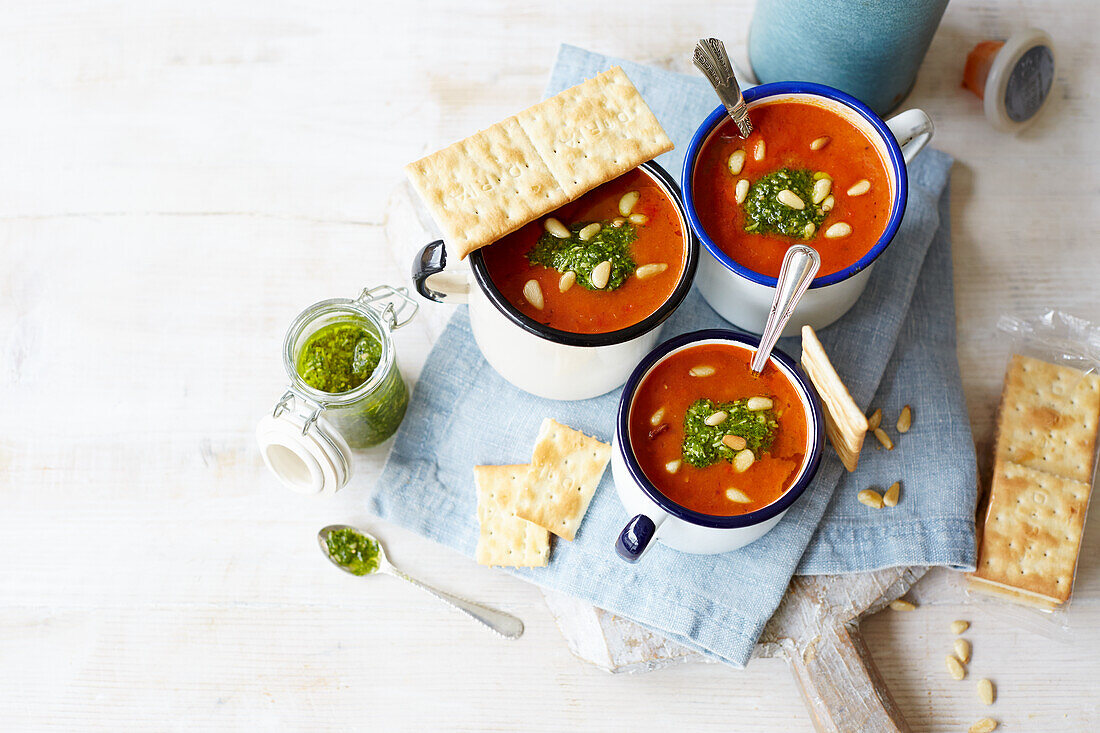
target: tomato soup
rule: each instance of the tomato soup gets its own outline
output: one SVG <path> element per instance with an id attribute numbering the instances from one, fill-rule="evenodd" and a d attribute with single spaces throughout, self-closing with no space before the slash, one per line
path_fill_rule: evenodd
<path id="1" fill-rule="evenodd" d="M 678 350 L 652 369 L 636 390 L 629 422 L 630 444 L 645 476 L 669 499 L 695 512 L 722 517 L 750 513 L 773 503 L 792 486 L 803 465 L 807 454 L 807 411 L 793 382 L 771 362 L 759 376 L 750 372 L 751 349 L 732 343 L 705 343 Z"/>
<path id="2" fill-rule="evenodd" d="M 530 223 L 482 250 L 489 277 L 504 297 L 525 315 L 550 327 L 572 333 L 608 333 L 639 323 L 665 303 L 676 289 L 685 268 L 687 255 L 679 212 L 656 181 L 638 168 L 589 192 L 545 217 Z M 551 229 L 568 237 L 555 236 Z"/>
<path id="3" fill-rule="evenodd" d="M 733 120 L 724 120 L 701 149 L 692 184 L 697 214 L 706 233 L 734 261 L 760 274 L 777 278 L 785 251 L 797 241 L 812 245 L 822 258 L 818 277 L 841 271 L 860 260 L 879 240 L 889 220 L 892 201 L 891 183 L 878 148 L 865 133 L 838 113 L 818 104 L 779 100 L 751 106 L 750 114 L 754 129 L 748 140 L 739 139 Z"/>

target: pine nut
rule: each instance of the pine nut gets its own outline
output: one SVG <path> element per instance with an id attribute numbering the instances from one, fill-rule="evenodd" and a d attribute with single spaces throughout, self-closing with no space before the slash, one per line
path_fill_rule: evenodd
<path id="1" fill-rule="evenodd" d="M 995 700 L 995 690 L 992 682 L 988 679 L 982 678 L 977 684 L 977 689 L 979 698 L 984 704 L 989 705 L 993 704 Z"/>
<path id="2" fill-rule="evenodd" d="M 772 408 L 774 404 L 771 398 L 760 396 L 748 398 L 745 406 L 751 411 L 758 411 L 770 409 Z"/>
<path id="3" fill-rule="evenodd" d="M 665 468 L 667 472 L 671 474 L 675 474 L 679 469 L 681 465 L 681 461 L 678 459 L 665 463 Z"/>
<path id="4" fill-rule="evenodd" d="M 896 599 L 889 604 L 891 610 L 902 612 L 907 612 L 915 610 L 918 607 L 913 603 L 903 599 Z"/>
<path id="5" fill-rule="evenodd" d="M 803 239 L 810 239 L 814 234 L 816 230 L 816 225 L 812 222 L 808 222 L 805 226 L 803 230 Z"/>
<path id="6" fill-rule="evenodd" d="M 559 280 L 558 287 L 561 293 L 567 292 L 575 283 L 576 279 L 576 273 L 571 270 L 563 274 Z"/>
<path id="7" fill-rule="evenodd" d="M 821 204 L 821 208 L 823 212 L 831 211 L 834 207 L 835 203 L 835 199 L 832 194 L 825 198 Z"/>
<path id="8" fill-rule="evenodd" d="M 649 219 L 645 214 L 639 213 L 633 213 L 627 218 L 632 223 L 638 225 L 644 225 L 648 223 Z"/>
<path id="9" fill-rule="evenodd" d="M 590 279 L 592 285 L 597 289 L 602 289 L 607 286 L 611 272 L 611 262 L 606 260 L 595 266 L 591 272 Z"/>
<path id="10" fill-rule="evenodd" d="M 827 179 L 831 181 L 832 179 L 831 175 L 824 171 L 818 171 L 813 174 L 813 180 L 818 181 L 816 180 Z"/>
<path id="11" fill-rule="evenodd" d="M 803 200 L 792 191 L 788 189 L 784 189 L 777 194 L 776 199 L 781 203 L 796 210 L 803 210 L 805 207 Z"/>
<path id="12" fill-rule="evenodd" d="M 729 171 L 734 175 L 737 175 L 741 173 L 746 157 L 745 151 L 740 149 L 734 151 L 729 157 L 727 163 Z"/>
<path id="13" fill-rule="evenodd" d="M 811 151 L 817 151 L 823 148 L 830 142 L 831 138 L 828 136 L 823 136 L 813 140 L 810 145 Z"/>
<path id="14" fill-rule="evenodd" d="M 970 726 L 967 733 L 992 733 L 998 726 L 998 722 L 990 718 L 982 718 Z"/>
<path id="15" fill-rule="evenodd" d="M 643 280 L 660 274 L 668 269 L 668 265 L 664 263 L 652 263 L 638 267 L 635 272 L 635 276 Z"/>
<path id="16" fill-rule="evenodd" d="M 882 411 L 880 407 L 873 412 L 868 418 L 868 430 L 873 431 L 879 427 L 882 417 Z"/>
<path id="17" fill-rule="evenodd" d="M 626 219 L 621 217 L 617 217 L 611 221 L 611 225 L 616 228 L 621 227 L 626 221 Z"/>
<path id="18" fill-rule="evenodd" d="M 578 235 L 581 241 L 588 242 L 598 234 L 601 228 L 601 224 L 594 222 L 584 227 L 579 231 Z"/>
<path id="19" fill-rule="evenodd" d="M 659 425 L 662 421 L 666 411 L 664 405 L 655 411 L 651 416 L 649 421 L 651 426 L 655 426 Z"/>
<path id="20" fill-rule="evenodd" d="M 524 297 L 532 306 L 538 310 L 544 309 L 544 297 L 539 283 L 536 280 L 532 279 L 526 282 L 523 288 L 523 293 Z"/>
<path id="21" fill-rule="evenodd" d="M 896 426 L 899 433 L 906 433 L 910 429 L 912 420 L 912 411 L 910 405 L 906 404 L 903 408 L 899 416 Z"/>
<path id="22" fill-rule="evenodd" d="M 956 680 L 962 680 L 966 675 L 966 669 L 962 662 L 953 655 L 948 655 L 945 659 L 945 665 L 952 677 Z"/>
<path id="23" fill-rule="evenodd" d="M 955 654 L 960 661 L 964 663 L 969 663 L 971 656 L 972 647 L 969 641 L 960 638 L 955 640 L 954 643 Z"/>
<path id="24" fill-rule="evenodd" d="M 900 496 L 900 482 L 894 482 L 887 490 L 883 497 L 883 502 L 886 507 L 895 507 L 898 503 Z"/>
<path id="25" fill-rule="evenodd" d="M 731 488 L 726 490 L 726 495 L 729 500 L 738 503 L 751 503 L 752 499 L 743 492 L 735 488 Z"/>
<path id="26" fill-rule="evenodd" d="M 636 191 L 629 191 L 620 198 L 618 209 L 621 216 L 626 217 L 630 215 L 640 198 L 640 192 Z"/>
<path id="27" fill-rule="evenodd" d="M 814 182 L 812 202 L 816 205 L 822 203 L 831 191 L 832 181 L 826 177 Z"/>
<path id="28" fill-rule="evenodd" d="M 764 160 L 766 148 L 765 147 L 765 140 L 759 140 L 754 147 L 753 154 L 754 160 L 758 162 Z"/>
<path id="29" fill-rule="evenodd" d="M 957 620 L 951 623 L 950 629 L 953 633 L 957 635 L 963 633 L 968 629 L 970 625 L 968 621 L 962 620 Z"/>
<path id="30" fill-rule="evenodd" d="M 691 368 L 689 371 L 690 376 L 697 377 L 708 377 L 715 374 L 716 370 L 713 366 L 707 365 L 699 365 Z"/>
<path id="31" fill-rule="evenodd" d="M 838 222 L 828 227 L 825 232 L 825 236 L 828 238 L 840 238 L 845 237 L 851 234 L 852 230 L 851 226 L 844 222 Z"/>
<path id="32" fill-rule="evenodd" d="M 847 190 L 847 195 L 854 197 L 862 195 L 866 193 L 870 190 L 870 182 L 866 179 L 862 179 L 858 181 Z"/>
<path id="33" fill-rule="evenodd" d="M 883 504 L 882 497 L 878 492 L 871 489 L 864 489 L 858 493 L 857 498 L 860 503 L 872 508 L 882 508 Z"/>
<path id="34" fill-rule="evenodd" d="M 888 450 L 893 450 L 894 446 L 892 439 L 888 435 L 881 427 L 874 429 L 873 433 L 880 444 Z"/>
<path id="35" fill-rule="evenodd" d="M 545 221 L 544 225 L 547 232 L 560 239 L 566 239 L 570 238 L 571 234 L 570 230 L 556 218 L 550 217 Z"/>
<path id="36" fill-rule="evenodd" d="M 747 442 L 743 437 L 736 435 L 725 435 L 721 442 L 728 448 L 734 451 L 739 451 L 744 450 L 747 446 Z"/>
<path id="37" fill-rule="evenodd" d="M 726 420 L 728 416 L 728 413 L 724 411 L 719 411 L 710 415 L 704 419 L 704 423 L 709 426 L 717 426 Z"/>
<path id="38" fill-rule="evenodd" d="M 746 198 L 750 185 L 748 179 L 739 179 L 735 187 L 735 200 L 737 204 L 742 204 Z"/>
<path id="39" fill-rule="evenodd" d="M 739 451 L 734 457 L 733 466 L 736 472 L 742 473 L 748 470 L 753 464 L 755 460 L 755 456 L 751 450 L 746 449 Z"/>

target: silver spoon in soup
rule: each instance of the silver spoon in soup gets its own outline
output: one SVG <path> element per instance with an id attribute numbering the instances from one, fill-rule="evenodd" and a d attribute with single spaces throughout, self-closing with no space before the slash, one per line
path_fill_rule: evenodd
<path id="1" fill-rule="evenodd" d="M 761 336 L 760 344 L 753 357 L 750 369 L 755 374 L 762 372 L 776 343 L 799 301 L 812 282 L 820 266 L 820 256 L 811 246 L 797 244 L 790 247 L 785 254 L 781 267 L 768 319 Z"/>

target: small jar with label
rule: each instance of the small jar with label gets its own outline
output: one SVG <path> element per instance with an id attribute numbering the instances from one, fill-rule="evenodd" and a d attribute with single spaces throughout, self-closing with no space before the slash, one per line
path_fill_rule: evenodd
<path id="1" fill-rule="evenodd" d="M 302 493 L 333 493 L 346 485 L 352 470 L 352 450 L 378 445 L 396 432 L 404 416 L 410 394 L 397 365 L 392 332 L 410 322 L 418 307 L 405 288 L 382 286 L 364 290 L 357 299 L 334 299 L 318 302 L 300 313 L 288 329 L 283 346 L 283 361 L 290 384 L 270 415 L 263 419 L 257 429 L 257 439 L 266 465 L 285 485 Z"/>

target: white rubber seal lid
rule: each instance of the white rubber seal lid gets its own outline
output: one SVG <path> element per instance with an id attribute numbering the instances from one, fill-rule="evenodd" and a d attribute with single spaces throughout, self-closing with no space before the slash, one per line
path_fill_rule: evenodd
<path id="1" fill-rule="evenodd" d="M 303 494 L 333 494 L 347 484 L 352 472 L 352 453 L 346 442 L 336 429 L 321 416 L 303 432 L 307 418 L 285 409 L 277 417 L 269 414 L 259 422 L 256 435 L 261 454 L 266 465 L 286 487 Z"/>
<path id="2" fill-rule="evenodd" d="M 990 67 L 984 88 L 983 111 L 989 121 L 998 129 L 1004 131 L 1017 131 L 1030 124 L 1045 104 L 1050 94 L 1056 68 L 1053 42 L 1048 34 L 1039 29 L 1024 29 L 1013 34 L 997 52 Z"/>

